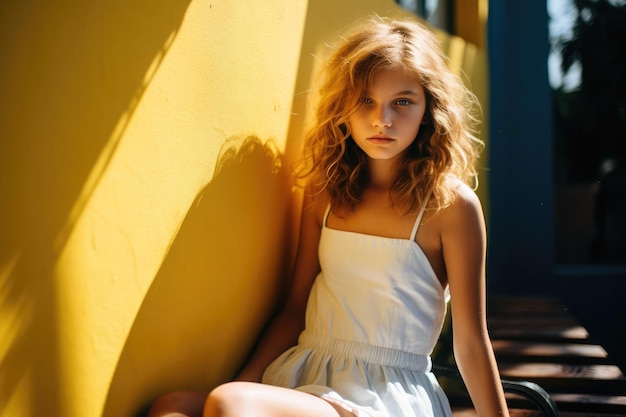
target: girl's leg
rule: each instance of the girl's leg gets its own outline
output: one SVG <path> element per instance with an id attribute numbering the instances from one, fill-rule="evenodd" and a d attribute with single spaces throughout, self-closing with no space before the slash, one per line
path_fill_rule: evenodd
<path id="1" fill-rule="evenodd" d="M 152 405 L 149 412 L 148 417 L 202 417 L 205 403 L 208 396 L 208 392 L 177 391 L 166 394 L 158 398 Z"/>
<path id="2" fill-rule="evenodd" d="M 204 409 L 204 417 L 291 417 L 295 416 L 302 417 L 354 417 L 356 416 L 340 406 L 331 403 L 319 397 L 291 389 L 283 388 L 255 383 L 245 382 L 231 382 L 218 387 L 210 393 Z"/>

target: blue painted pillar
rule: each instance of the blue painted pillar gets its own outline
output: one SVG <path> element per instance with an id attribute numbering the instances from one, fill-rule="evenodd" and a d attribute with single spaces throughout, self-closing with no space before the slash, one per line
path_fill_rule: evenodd
<path id="1" fill-rule="evenodd" d="M 551 89 L 548 82 L 547 59 L 549 49 L 547 8 L 544 1 L 529 1 L 489 0 L 488 43 L 490 82 L 490 151 L 489 157 L 490 204 L 488 263 L 488 288 L 491 293 L 517 294 L 551 294 L 553 286 L 553 205 Z"/>

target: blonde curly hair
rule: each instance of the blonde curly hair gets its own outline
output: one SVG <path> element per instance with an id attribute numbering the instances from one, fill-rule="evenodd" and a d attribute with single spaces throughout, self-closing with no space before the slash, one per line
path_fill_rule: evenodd
<path id="1" fill-rule="evenodd" d="M 458 76 L 450 69 L 436 37 L 431 31 L 417 22 L 393 20 L 376 16 L 358 24 L 341 41 L 329 58 L 323 71 L 311 128 L 306 132 L 301 177 L 315 177 L 314 186 L 319 191 L 326 190 L 330 196 L 332 205 L 352 209 L 357 205 L 368 180 L 367 157 L 352 139 L 348 119 L 358 108 L 378 70 L 400 68 L 413 73 L 426 92 L 427 106 L 422 125 L 416 138 L 405 153 L 398 176 L 390 190 L 392 204 L 406 214 L 417 212 L 429 195 L 428 209 L 438 211 L 452 204 L 455 195 L 450 178 L 459 179 L 476 189 L 477 183 L 476 163 L 483 146 L 474 129 L 477 123 L 474 111 L 479 109 L 477 99 Z"/>

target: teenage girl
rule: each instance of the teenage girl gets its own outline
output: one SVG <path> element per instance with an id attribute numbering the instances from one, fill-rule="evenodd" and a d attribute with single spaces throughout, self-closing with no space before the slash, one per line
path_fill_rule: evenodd
<path id="1" fill-rule="evenodd" d="M 150 416 L 335 417 L 384 417 L 451 416 L 450 406 L 431 369 L 430 356 L 442 328 L 449 299 L 451 304 L 455 359 L 479 416 L 509 416 L 486 325 L 485 288 L 486 232 L 481 204 L 473 190 L 477 178 L 476 163 L 482 142 L 473 134 L 475 99 L 457 75 L 450 71 L 434 34 L 418 23 L 375 18 L 361 23 L 343 39 L 328 60 L 315 111 L 313 125 L 306 137 L 304 159 L 308 164 L 298 252 L 289 298 L 266 332 L 251 359 L 235 381 L 217 387 L 210 393 L 178 392 L 165 395 L 154 403 Z"/>

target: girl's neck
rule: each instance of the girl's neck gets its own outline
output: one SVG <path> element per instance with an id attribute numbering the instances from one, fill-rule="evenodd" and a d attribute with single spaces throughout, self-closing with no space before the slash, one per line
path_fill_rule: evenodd
<path id="1" fill-rule="evenodd" d="M 392 160 L 376 160 L 370 159 L 368 163 L 370 178 L 368 188 L 382 190 L 386 190 L 390 189 L 398 175 L 399 167 L 399 162 Z"/>

